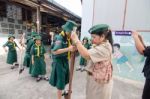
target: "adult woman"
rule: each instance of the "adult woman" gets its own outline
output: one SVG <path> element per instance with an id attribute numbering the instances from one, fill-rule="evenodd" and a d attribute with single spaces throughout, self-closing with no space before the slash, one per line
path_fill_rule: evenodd
<path id="1" fill-rule="evenodd" d="M 146 46 L 143 41 L 142 37 L 137 33 L 139 32 L 132 32 L 133 40 L 134 38 L 136 48 L 138 52 L 142 55 L 146 57 L 145 65 L 144 66 L 143 71 L 145 78 L 146 78 L 144 87 L 142 97 L 142 99 L 150 99 L 150 93 L 149 95 L 150 91 L 150 46 Z"/>
<path id="2" fill-rule="evenodd" d="M 89 60 L 89 64 L 87 65 L 86 70 L 88 73 L 86 91 L 86 99 L 111 99 L 112 85 L 113 85 L 112 78 L 112 66 L 111 62 L 112 50 L 112 45 L 113 43 L 112 38 L 112 34 L 110 30 L 109 31 L 109 26 L 105 24 L 98 24 L 100 25 L 96 25 L 91 28 L 90 27 L 89 33 L 90 33 L 92 38 L 92 42 L 94 45 L 91 49 L 87 50 L 82 44 L 79 40 L 76 34 L 74 33 L 72 33 L 71 38 L 74 42 L 78 50 L 82 57 L 83 57 L 88 60 Z"/>

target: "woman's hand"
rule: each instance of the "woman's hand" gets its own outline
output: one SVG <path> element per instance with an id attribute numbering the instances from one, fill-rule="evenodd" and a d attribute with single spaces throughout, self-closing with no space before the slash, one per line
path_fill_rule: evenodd
<path id="1" fill-rule="evenodd" d="M 134 37 L 138 37 L 139 36 L 138 32 L 134 31 L 132 31 L 132 36 Z"/>
<path id="2" fill-rule="evenodd" d="M 74 32 L 71 33 L 71 38 L 73 42 L 75 42 L 79 40 L 78 35 Z"/>
<path id="3" fill-rule="evenodd" d="M 68 50 L 72 52 L 76 51 L 78 49 L 76 47 L 71 45 L 71 46 L 68 47 Z"/>

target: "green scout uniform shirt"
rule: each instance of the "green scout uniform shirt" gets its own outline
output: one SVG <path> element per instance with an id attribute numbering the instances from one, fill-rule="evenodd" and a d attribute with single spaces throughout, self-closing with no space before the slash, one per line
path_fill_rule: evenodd
<path id="1" fill-rule="evenodd" d="M 31 71 L 30 71 L 32 76 L 45 75 L 46 73 L 46 64 L 44 60 L 45 59 L 44 54 L 46 53 L 45 49 L 43 45 L 37 46 L 39 45 L 34 44 L 31 49 L 31 55 L 35 56 L 34 57 L 34 65 L 33 63 L 31 67 Z"/>
<path id="2" fill-rule="evenodd" d="M 16 42 L 12 42 L 8 41 L 2 46 L 5 47 L 7 46 L 9 49 L 7 59 L 7 63 L 10 64 L 14 64 L 12 63 L 17 62 L 17 54 L 16 49 L 17 45 Z"/>
<path id="3" fill-rule="evenodd" d="M 63 53 L 58 55 L 54 55 L 52 56 L 53 60 L 52 65 L 52 70 L 49 82 L 52 86 L 56 87 L 61 90 L 63 90 L 64 89 L 66 84 L 69 83 L 69 70 L 68 57 L 68 53 Z M 67 48 L 68 46 L 67 40 L 66 40 L 60 35 L 56 35 L 55 38 L 54 42 L 52 46 L 52 49 L 50 50 L 55 51 L 59 49 Z"/>
<path id="4" fill-rule="evenodd" d="M 26 44 L 27 45 L 26 49 L 26 53 L 24 59 L 23 66 L 25 66 L 29 67 L 30 66 L 31 58 L 30 52 L 32 45 L 33 47 L 34 41 L 31 37 L 30 40 L 29 38 Z"/>

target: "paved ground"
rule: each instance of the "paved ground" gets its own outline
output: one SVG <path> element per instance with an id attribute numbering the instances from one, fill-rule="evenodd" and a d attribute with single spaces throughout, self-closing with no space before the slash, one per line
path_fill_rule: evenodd
<path id="1" fill-rule="evenodd" d="M 4 55 L 0 55 L 0 99 L 56 99 L 56 89 L 49 85 L 49 83 L 45 81 L 36 82 L 35 78 L 30 77 L 30 76 L 28 73 L 28 69 L 24 69 L 26 70 L 19 76 L 18 74 L 18 70 L 17 69 L 13 70 L 10 69 L 10 66 L 5 63 L 6 59 L 6 54 L 2 54 Z M 143 82 L 142 84 L 137 82 L 124 79 L 115 76 L 114 79 L 114 83 L 112 99 L 141 99 L 142 90 L 143 86 Z M 73 90 L 72 99 L 85 99 L 85 93 L 86 77 L 86 73 L 77 72 L 75 71 L 73 83 Z M 50 60 L 48 55 L 48 53 L 46 57 L 47 69 L 47 74 L 49 77 L 51 69 L 50 64 L 51 61 Z M 76 65 L 77 66 L 78 64 L 78 60 L 77 58 Z"/>

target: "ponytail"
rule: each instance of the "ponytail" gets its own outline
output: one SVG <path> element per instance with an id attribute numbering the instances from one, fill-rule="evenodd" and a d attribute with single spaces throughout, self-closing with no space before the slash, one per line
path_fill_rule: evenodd
<path id="1" fill-rule="evenodd" d="M 114 51 L 113 46 L 113 41 L 112 32 L 113 31 L 109 30 L 108 31 L 104 33 L 105 37 L 105 39 L 107 39 L 111 45 L 112 47 L 112 53 Z"/>
<path id="2" fill-rule="evenodd" d="M 109 42 L 113 47 L 113 41 L 112 34 L 111 30 L 108 30 L 107 32 L 106 39 L 110 41 Z"/>

